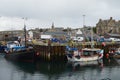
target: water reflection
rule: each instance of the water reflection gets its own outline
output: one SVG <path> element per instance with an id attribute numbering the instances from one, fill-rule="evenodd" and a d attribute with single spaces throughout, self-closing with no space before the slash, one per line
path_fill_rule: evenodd
<path id="1" fill-rule="evenodd" d="M 119 62 L 118 60 L 111 60 L 111 62 L 103 61 L 103 65 L 101 68 L 101 64 L 98 63 L 88 64 L 85 65 L 84 63 L 80 64 L 82 63 L 50 63 L 38 61 L 39 62 L 16 62 L 5 60 L 3 56 L 0 56 L 0 80 L 119 80 L 120 69 Z"/>

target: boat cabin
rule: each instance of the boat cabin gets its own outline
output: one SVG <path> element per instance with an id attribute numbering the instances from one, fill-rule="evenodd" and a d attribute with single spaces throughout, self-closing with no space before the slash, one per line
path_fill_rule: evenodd
<path id="1" fill-rule="evenodd" d="M 6 47 L 5 51 L 11 51 L 9 50 L 16 51 L 25 50 L 25 46 L 20 44 L 18 41 L 11 41 L 7 43 L 7 49 Z"/>
<path id="2" fill-rule="evenodd" d="M 82 50 L 81 56 L 87 57 L 91 56 L 98 55 L 98 53 L 99 53 L 101 49 L 90 49 L 86 48 Z"/>

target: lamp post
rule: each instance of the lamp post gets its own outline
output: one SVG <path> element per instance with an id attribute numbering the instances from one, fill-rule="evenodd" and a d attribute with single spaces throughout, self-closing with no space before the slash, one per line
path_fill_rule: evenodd
<path id="1" fill-rule="evenodd" d="M 85 15 L 83 15 L 83 29 L 85 26 Z"/>
<path id="2" fill-rule="evenodd" d="M 83 15 L 83 32 L 85 36 L 85 15 Z"/>

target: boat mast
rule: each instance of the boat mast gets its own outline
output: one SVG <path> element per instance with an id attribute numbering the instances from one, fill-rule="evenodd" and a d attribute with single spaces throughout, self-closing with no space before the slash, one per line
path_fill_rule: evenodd
<path id="1" fill-rule="evenodd" d="M 27 45 L 26 42 L 26 25 L 24 25 L 24 31 L 25 43 L 25 47 Z"/>
<path id="2" fill-rule="evenodd" d="M 26 37 L 26 27 L 25 22 L 26 18 L 24 18 L 24 31 L 25 43 L 25 48 L 27 46 Z"/>
<path id="3" fill-rule="evenodd" d="M 91 26 L 91 48 L 94 48 L 94 44 L 93 35 L 93 30 Z"/>

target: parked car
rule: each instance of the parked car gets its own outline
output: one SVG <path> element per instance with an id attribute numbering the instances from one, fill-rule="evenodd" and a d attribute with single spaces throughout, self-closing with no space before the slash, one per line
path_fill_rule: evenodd
<path id="1" fill-rule="evenodd" d="M 104 41 L 106 42 L 110 42 L 113 41 L 109 38 L 105 38 Z"/>
<path id="2" fill-rule="evenodd" d="M 110 38 L 111 41 L 120 42 L 120 39 L 118 38 Z"/>

